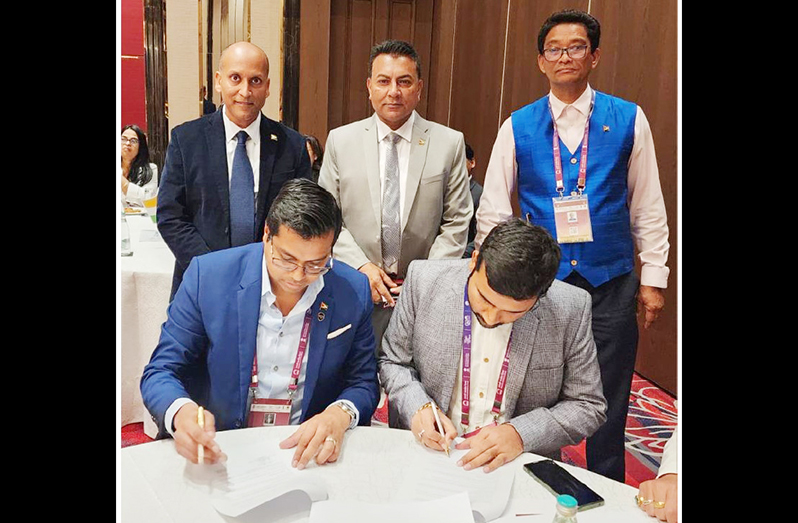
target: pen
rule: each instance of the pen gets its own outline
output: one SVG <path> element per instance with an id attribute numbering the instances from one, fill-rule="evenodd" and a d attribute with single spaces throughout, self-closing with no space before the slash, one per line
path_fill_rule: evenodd
<path id="1" fill-rule="evenodd" d="M 197 418 L 198 424 L 200 428 L 204 429 L 204 410 L 202 406 L 199 406 L 198 409 Z M 198 456 L 198 463 L 202 464 L 204 461 L 204 447 L 202 443 L 198 443 L 198 450 L 197 448 Z"/>
<path id="2" fill-rule="evenodd" d="M 433 400 L 432 402 L 432 407 L 434 416 L 440 432 L 444 437 L 444 442 L 446 441 L 445 436 L 444 429 L 439 416 L 437 406 Z M 448 458 L 449 455 L 449 449 L 447 444 L 444 449 Z"/>

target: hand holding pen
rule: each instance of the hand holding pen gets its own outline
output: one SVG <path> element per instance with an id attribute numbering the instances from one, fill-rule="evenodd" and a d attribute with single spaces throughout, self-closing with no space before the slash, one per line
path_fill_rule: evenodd
<path id="1" fill-rule="evenodd" d="M 446 414 L 438 409 L 433 400 L 420 407 L 411 420 L 411 429 L 419 441 L 425 446 L 434 450 L 443 450 L 448 456 L 451 443 L 457 436 L 457 431 L 453 424 Z"/>

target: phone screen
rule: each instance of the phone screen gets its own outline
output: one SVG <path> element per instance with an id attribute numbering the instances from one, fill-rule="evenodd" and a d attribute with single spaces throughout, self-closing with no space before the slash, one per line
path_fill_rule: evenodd
<path id="1" fill-rule="evenodd" d="M 605 502 L 603 498 L 552 460 L 545 460 L 536 462 L 524 464 L 525 471 L 541 483 L 550 491 L 555 495 L 567 494 L 572 496 L 576 499 L 579 506 L 579 511 L 602 505 Z"/>

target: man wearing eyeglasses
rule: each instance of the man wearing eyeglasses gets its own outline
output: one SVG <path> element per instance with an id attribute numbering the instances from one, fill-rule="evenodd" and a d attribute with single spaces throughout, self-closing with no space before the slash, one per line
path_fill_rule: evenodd
<path id="1" fill-rule="evenodd" d="M 563 252 L 557 278 L 590 291 L 593 303 L 593 327 L 605 396 L 609 405 L 606 422 L 586 443 L 587 468 L 619 481 L 624 481 L 624 431 L 638 338 L 636 299 L 645 311 L 644 328 L 651 326 L 664 305 L 664 289 L 667 285 L 668 228 L 651 130 L 642 109 L 635 104 L 592 89 L 587 79 L 599 62 L 600 23 L 592 16 L 579 11 L 567 10 L 552 14 L 544 23 L 538 35 L 538 67 L 549 78 L 550 94 L 512 113 L 499 130 L 485 176 L 484 188 L 477 216 L 477 248 L 494 225 L 513 214 L 510 197 L 516 186 L 521 216 L 548 229 L 559 242 Z M 635 272 L 635 248 L 642 267 L 639 279 Z"/>
<path id="2" fill-rule="evenodd" d="M 282 448 L 296 448 L 291 464 L 302 469 L 313 457 L 319 465 L 337 460 L 346 430 L 369 424 L 379 396 L 376 370 L 375 343 L 371 321 L 371 290 L 366 276 L 342 262 L 333 262 L 333 246 L 342 226 L 341 211 L 331 194 L 308 179 L 286 181 L 266 217 L 263 241 L 194 257 L 169 308 L 159 342 L 143 374 L 141 385 L 142 399 L 159 428 L 159 437 L 173 436 L 177 452 L 193 462 L 214 463 L 227 458 L 214 440 L 215 430 L 272 425 L 300 425 L 295 433 L 280 444 Z M 199 425 L 199 406 L 204 408 L 204 429 Z M 204 448 L 198 457 L 198 444 Z"/>

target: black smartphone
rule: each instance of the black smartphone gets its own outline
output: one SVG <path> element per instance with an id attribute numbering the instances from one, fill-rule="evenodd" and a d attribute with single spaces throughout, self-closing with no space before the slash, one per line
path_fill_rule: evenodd
<path id="1" fill-rule="evenodd" d="M 524 464 L 524 470 L 555 495 L 569 494 L 577 500 L 579 511 L 599 506 L 604 504 L 604 499 L 589 487 L 574 477 L 569 472 L 552 460 L 545 460 L 536 462 Z"/>

